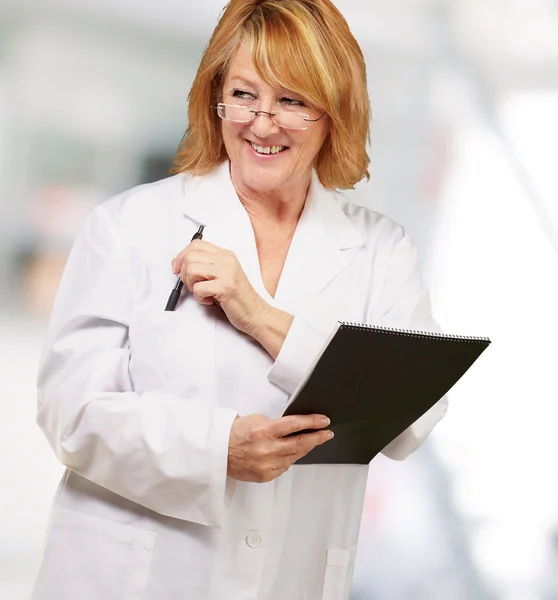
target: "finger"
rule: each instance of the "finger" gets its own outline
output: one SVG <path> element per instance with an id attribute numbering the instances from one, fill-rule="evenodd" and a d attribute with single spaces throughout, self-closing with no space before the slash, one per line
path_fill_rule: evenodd
<path id="1" fill-rule="evenodd" d="M 171 264 L 172 272 L 177 275 L 180 271 L 182 266 L 182 261 L 183 259 L 177 255 L 177 256 L 172 259 Z"/>
<path id="2" fill-rule="evenodd" d="M 198 281 L 213 280 L 216 278 L 216 273 L 213 265 L 201 263 L 184 263 L 181 270 L 180 275 L 181 279 L 190 291 L 193 291 L 193 287 Z"/>
<path id="3" fill-rule="evenodd" d="M 202 239 L 197 239 L 189 243 L 185 248 L 195 249 L 199 249 L 211 253 L 215 253 L 222 252 L 224 249 L 212 243 Z"/>
<path id="4" fill-rule="evenodd" d="M 323 430 L 310 433 L 301 434 L 281 439 L 281 455 L 295 455 L 299 458 L 305 455 L 318 445 L 321 445 L 333 438 L 333 432 L 329 430 Z"/>
<path id="5" fill-rule="evenodd" d="M 194 240 L 187 245 L 178 253 L 175 256 L 171 261 L 172 266 L 176 263 L 181 263 L 187 253 L 196 252 L 201 252 L 205 254 L 214 255 L 225 250 L 208 242 L 201 240 Z"/>
<path id="6" fill-rule="evenodd" d="M 177 257 L 183 255 L 187 252 L 197 251 L 201 251 L 207 253 L 214 254 L 223 252 L 227 251 L 209 242 L 203 240 L 194 240 L 187 244 L 176 256 Z"/>
<path id="7" fill-rule="evenodd" d="M 187 245 L 182 251 L 177 254 L 175 258 L 182 257 L 188 254 L 189 255 L 194 252 L 198 252 L 215 257 L 216 256 L 221 256 L 225 260 L 237 260 L 236 255 L 231 251 L 202 240 L 194 240 Z"/>
<path id="8" fill-rule="evenodd" d="M 205 281 L 199 281 L 193 284 L 192 289 L 194 296 L 195 300 L 202 304 L 210 305 L 217 301 L 215 300 L 216 290 L 217 289 L 213 280 Z"/>
<path id="9" fill-rule="evenodd" d="M 330 421 L 325 415 L 313 414 L 311 415 L 290 415 L 273 420 L 270 426 L 272 434 L 276 437 L 281 437 L 307 429 L 320 429 L 328 426 Z"/>
<path id="10" fill-rule="evenodd" d="M 214 264 L 217 259 L 217 255 L 215 253 L 204 251 L 199 249 L 190 249 L 186 248 L 172 259 L 171 264 L 174 273 L 177 274 L 181 269 L 184 263 L 192 263 L 197 262 L 201 263 Z"/>

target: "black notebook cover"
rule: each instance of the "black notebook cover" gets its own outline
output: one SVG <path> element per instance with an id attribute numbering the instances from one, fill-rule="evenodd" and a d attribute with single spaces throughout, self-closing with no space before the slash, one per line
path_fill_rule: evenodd
<path id="1" fill-rule="evenodd" d="M 464 337 L 414 331 L 409 331 L 347 323 L 341 323 L 306 381 L 294 392 L 292 401 L 283 414 L 325 414 L 332 420 L 329 427 L 335 434 L 334 438 L 311 451 L 295 464 L 340 463 L 367 464 L 393 440 L 440 400 L 471 366 L 491 342 L 488 338 Z"/>

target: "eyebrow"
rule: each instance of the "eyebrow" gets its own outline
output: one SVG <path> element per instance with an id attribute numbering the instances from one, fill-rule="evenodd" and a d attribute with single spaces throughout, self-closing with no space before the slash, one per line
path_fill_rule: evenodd
<path id="1" fill-rule="evenodd" d="M 256 87 L 256 83 L 253 82 L 243 77 L 239 76 L 235 76 L 231 78 L 231 82 L 235 81 L 238 82 Z"/>
<path id="2" fill-rule="evenodd" d="M 231 83 L 235 82 L 247 85 L 254 87 L 257 87 L 257 84 L 239 75 L 240 76 L 235 76 L 231 77 Z M 277 94 L 281 94 L 291 95 L 299 97 L 301 96 L 290 90 L 282 87 L 277 89 Z"/>

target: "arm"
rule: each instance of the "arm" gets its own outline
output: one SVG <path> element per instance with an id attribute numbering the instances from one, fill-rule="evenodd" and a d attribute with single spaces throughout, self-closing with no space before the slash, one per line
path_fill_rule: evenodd
<path id="1" fill-rule="evenodd" d="M 219 526 L 226 483 L 228 443 L 231 425 L 236 415 L 234 411 L 191 401 L 157 390 L 151 390 L 139 395 L 134 392 L 128 374 L 130 354 L 128 343 L 128 323 L 143 266 L 126 241 L 124 229 L 112 211 L 101 204 L 88 218 L 71 251 L 55 302 L 38 376 L 38 422 L 61 462 L 84 477 L 130 500 L 162 514 L 207 525 Z"/>
<path id="2" fill-rule="evenodd" d="M 303 379 L 321 351 L 326 340 L 333 330 L 337 323 L 337 319 L 333 318 L 326 312 L 321 311 L 319 306 L 311 306 L 312 310 L 306 310 L 294 316 L 268 304 L 257 324 L 251 333 L 252 337 L 261 344 L 275 360 L 267 375 L 267 379 L 291 395 Z"/>
<path id="3" fill-rule="evenodd" d="M 271 356 L 275 361 L 280 352 L 294 320 L 294 316 L 286 312 L 276 308 L 263 301 L 260 316 L 256 323 L 254 328 L 249 333 Z"/>
<path id="4" fill-rule="evenodd" d="M 268 379 L 291 395 L 311 366 L 338 321 L 315 305 L 312 309 L 293 316 L 272 307 L 262 313 L 264 317 L 254 331 L 253 337 L 268 351 L 275 361 L 268 374 Z M 375 325 L 431 331 L 440 331 L 432 315 L 428 291 L 422 285 L 417 253 L 409 237 L 400 230 L 394 244 L 376 313 L 369 315 L 367 322 Z M 421 445 L 436 424 L 447 412 L 447 398 L 444 397 L 426 413 L 384 449 L 382 453 L 395 460 L 402 460 Z"/>

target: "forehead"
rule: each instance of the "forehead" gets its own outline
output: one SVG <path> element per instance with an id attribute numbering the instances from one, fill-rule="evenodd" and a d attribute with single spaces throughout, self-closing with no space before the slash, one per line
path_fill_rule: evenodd
<path id="1" fill-rule="evenodd" d="M 225 79 L 226 84 L 231 84 L 235 83 L 242 84 L 246 84 L 263 88 L 272 89 L 276 91 L 290 91 L 285 87 L 276 82 L 264 80 L 254 65 L 250 51 L 245 43 L 239 46 L 231 57 Z"/>
<path id="2" fill-rule="evenodd" d="M 246 44 L 241 44 L 236 50 L 232 56 L 227 71 L 226 78 L 228 81 L 237 80 L 246 83 L 260 84 L 261 83 L 265 84 L 265 82 L 258 73 L 255 67 L 249 50 L 246 46 Z"/>

